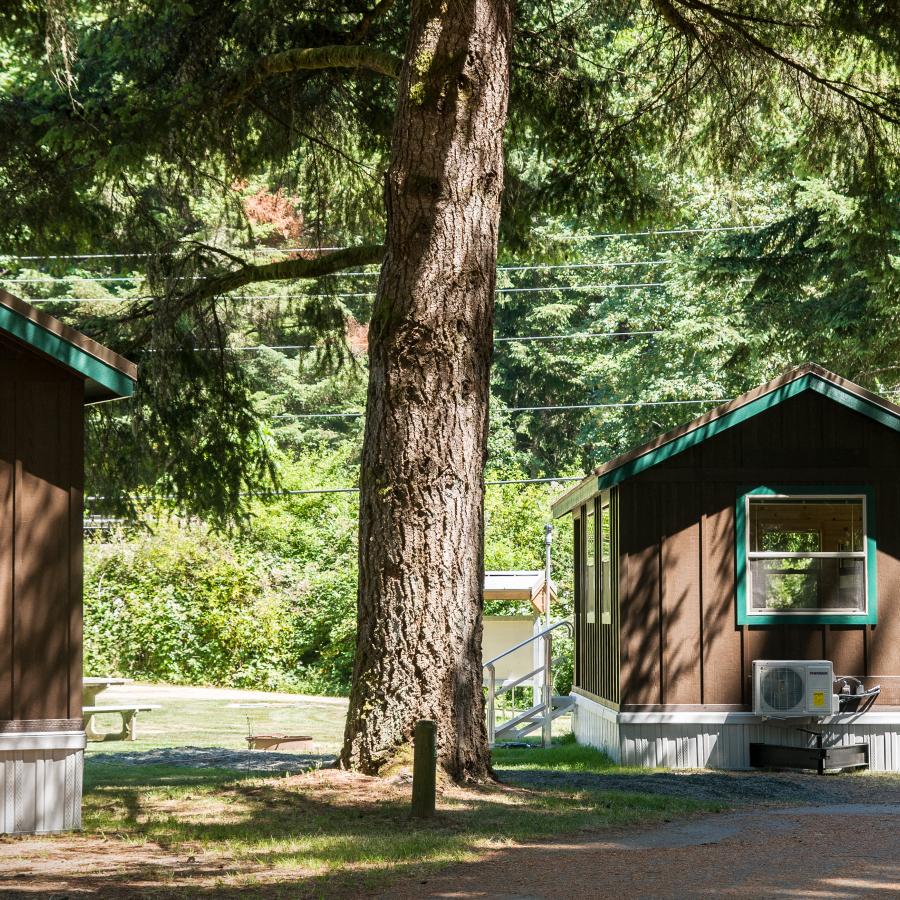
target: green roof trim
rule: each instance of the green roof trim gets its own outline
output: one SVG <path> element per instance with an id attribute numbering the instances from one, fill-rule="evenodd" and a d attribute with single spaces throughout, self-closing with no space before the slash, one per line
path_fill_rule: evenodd
<path id="1" fill-rule="evenodd" d="M 132 396 L 135 382 L 128 376 L 59 336 L 51 332 L 7 306 L 0 304 L 0 329 L 42 352 L 110 392 L 111 397 L 124 398 Z"/>
<path id="2" fill-rule="evenodd" d="M 641 453 L 640 449 L 624 454 L 620 465 L 613 460 L 552 503 L 552 515 L 558 517 L 570 512 L 594 494 L 614 486 L 770 409 L 808 390 L 814 391 L 893 430 L 900 432 L 900 413 L 879 403 L 874 395 L 865 396 L 827 377 L 830 373 L 824 370 L 811 371 L 808 366 L 803 374 L 726 411 L 695 427 L 693 423 L 675 430 L 682 432 L 670 440 Z"/>
<path id="3" fill-rule="evenodd" d="M 896 431 L 900 431 L 900 417 L 891 411 L 815 374 L 805 375 L 753 400 L 681 436 L 598 477 L 598 490 L 617 484 L 717 435 L 808 390 L 813 390 Z"/>

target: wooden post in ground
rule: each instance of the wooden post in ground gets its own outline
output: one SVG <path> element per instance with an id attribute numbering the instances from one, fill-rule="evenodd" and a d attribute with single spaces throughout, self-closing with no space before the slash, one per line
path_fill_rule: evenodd
<path id="1" fill-rule="evenodd" d="M 415 724 L 414 735 L 413 782 L 412 793 L 412 815 L 417 818 L 427 818 L 434 815 L 436 799 L 436 722 L 431 720 L 420 720 Z"/>

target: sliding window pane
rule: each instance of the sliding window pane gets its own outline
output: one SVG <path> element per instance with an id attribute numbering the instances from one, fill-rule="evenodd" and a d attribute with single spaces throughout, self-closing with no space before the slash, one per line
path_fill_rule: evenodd
<path id="1" fill-rule="evenodd" d="M 750 560 L 751 608 L 757 611 L 778 611 L 783 612 L 821 610 L 860 612 L 865 609 L 865 564 L 863 559 L 832 559 L 787 557 Z"/>
<path id="2" fill-rule="evenodd" d="M 821 499 L 777 498 L 751 498 L 749 512 L 749 552 L 863 552 L 863 502 L 861 498 L 833 498 Z"/>

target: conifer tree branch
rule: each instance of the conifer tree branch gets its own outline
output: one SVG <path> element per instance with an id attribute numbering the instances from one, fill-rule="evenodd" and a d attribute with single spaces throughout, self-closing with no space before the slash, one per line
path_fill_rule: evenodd
<path id="1" fill-rule="evenodd" d="M 798 59 L 779 50 L 750 30 L 745 23 L 766 24 L 781 27 L 810 27 L 811 22 L 803 21 L 791 22 L 733 12 L 703 0 L 653 0 L 663 19 L 689 39 L 698 41 L 704 47 L 703 30 L 698 22 L 685 15 L 679 7 L 706 16 L 723 28 L 728 30 L 754 52 L 773 60 L 823 89 L 841 97 L 856 108 L 877 118 L 895 125 L 900 124 L 900 119 L 892 110 L 890 101 L 887 96 L 854 83 L 830 78 L 820 74 L 811 67 Z M 866 100 L 862 95 L 873 97 L 874 101 Z"/>
<path id="2" fill-rule="evenodd" d="M 247 285 L 262 282 L 319 277 L 339 272 L 343 269 L 380 262 L 385 249 L 379 245 L 362 245 L 342 249 L 313 258 L 297 258 L 260 265 L 245 266 L 223 275 L 206 279 L 190 292 L 190 299 L 195 302 L 226 293 Z"/>
<path id="3" fill-rule="evenodd" d="M 262 57 L 249 69 L 235 76 L 236 83 L 225 98 L 226 106 L 236 102 L 270 77 L 299 71 L 338 68 L 366 69 L 394 79 L 398 79 L 402 60 L 398 56 L 378 48 L 358 45 L 331 45 L 321 47 L 293 49 Z"/>
<path id="4" fill-rule="evenodd" d="M 394 4 L 396 0 L 379 0 L 372 9 L 365 13 L 361 20 L 353 32 L 350 38 L 352 42 L 357 43 L 365 39 L 371 26 L 375 20 L 382 16 L 389 11 Z"/>

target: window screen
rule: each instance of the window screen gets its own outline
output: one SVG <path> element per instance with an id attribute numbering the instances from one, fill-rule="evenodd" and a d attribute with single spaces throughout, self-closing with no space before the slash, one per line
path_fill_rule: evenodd
<path id="1" fill-rule="evenodd" d="M 866 612 L 866 562 L 865 501 L 863 497 L 849 496 L 798 497 L 749 496 L 748 500 L 747 531 L 748 613 L 763 614 L 825 611 L 829 612 L 862 613 Z"/>
<path id="2" fill-rule="evenodd" d="M 591 502 L 585 520 L 585 583 L 584 587 L 585 605 L 585 619 L 587 623 L 595 623 L 596 619 L 596 541 L 595 522 L 596 516 L 594 515 L 593 502 Z"/>
<path id="3" fill-rule="evenodd" d="M 601 612 L 601 623 L 606 624 L 611 624 L 611 599 L 612 595 L 611 566 L 610 504 L 607 493 L 601 506 L 600 525 L 600 556 L 601 576 L 600 580 Z"/>

